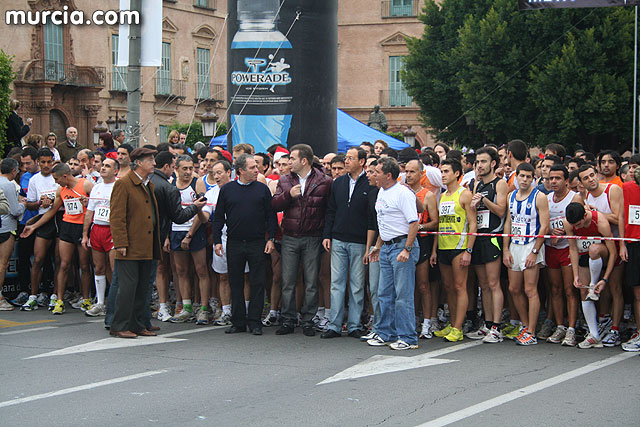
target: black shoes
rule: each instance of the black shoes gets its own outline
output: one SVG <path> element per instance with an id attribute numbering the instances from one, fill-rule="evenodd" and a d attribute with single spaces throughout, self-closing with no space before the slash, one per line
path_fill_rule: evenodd
<path id="1" fill-rule="evenodd" d="M 240 327 L 232 326 L 225 330 L 226 335 L 227 334 L 231 334 L 240 333 L 246 332 L 246 326 L 244 327 Z"/>
<path id="2" fill-rule="evenodd" d="M 252 335 L 254 335 L 258 336 L 263 334 L 262 327 L 258 326 L 252 329 L 251 330 Z"/>
<path id="3" fill-rule="evenodd" d="M 303 326 L 303 334 L 306 336 L 312 337 L 315 336 L 315 330 L 313 325 L 306 325 L 308 326 Z"/>
<path id="4" fill-rule="evenodd" d="M 359 339 L 362 337 L 363 333 L 361 330 L 357 329 L 355 330 L 354 330 L 347 335 L 350 337 Z"/>
<path id="5" fill-rule="evenodd" d="M 341 334 L 330 329 L 328 329 L 322 333 L 321 336 L 322 339 L 328 339 L 332 338 L 341 337 Z"/>
<path id="6" fill-rule="evenodd" d="M 284 324 L 281 327 L 276 330 L 275 334 L 278 335 L 284 335 L 294 333 L 294 327 L 290 325 Z"/>

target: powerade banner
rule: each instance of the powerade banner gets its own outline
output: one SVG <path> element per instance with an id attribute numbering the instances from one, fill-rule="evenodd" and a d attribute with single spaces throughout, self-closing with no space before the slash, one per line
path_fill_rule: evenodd
<path id="1" fill-rule="evenodd" d="M 527 10 L 549 8 L 586 8 L 601 7 L 624 6 L 632 6 L 640 4 L 640 0 L 519 0 L 519 10 Z"/>
<path id="2" fill-rule="evenodd" d="M 283 0 L 245 0 L 228 0 L 229 19 L 228 30 L 228 115 L 231 129 L 229 146 L 245 143 L 253 145 L 257 152 L 265 152 L 268 147 L 279 143 L 289 147 L 302 142 L 311 145 L 318 156 L 337 149 L 336 111 L 337 105 L 337 0 Z"/>

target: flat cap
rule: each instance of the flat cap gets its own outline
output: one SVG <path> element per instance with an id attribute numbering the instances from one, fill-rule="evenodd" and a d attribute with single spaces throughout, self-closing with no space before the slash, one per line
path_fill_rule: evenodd
<path id="1" fill-rule="evenodd" d="M 132 162 L 146 156 L 153 155 L 157 154 L 157 150 L 155 150 L 143 147 L 141 147 L 133 150 L 130 155 L 130 159 Z"/>

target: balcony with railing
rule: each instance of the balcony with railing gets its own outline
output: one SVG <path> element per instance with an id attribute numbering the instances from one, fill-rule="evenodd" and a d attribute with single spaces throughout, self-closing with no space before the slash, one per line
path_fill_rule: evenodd
<path id="1" fill-rule="evenodd" d="M 195 99 L 203 101 L 207 100 L 214 101 L 223 102 L 225 98 L 224 85 L 218 84 L 198 82 L 194 83 L 195 89 Z"/>
<path id="2" fill-rule="evenodd" d="M 185 81 L 181 80 L 171 79 L 160 77 L 155 77 L 155 89 L 156 87 L 155 95 L 158 97 L 163 97 L 168 98 L 168 97 L 184 99 L 186 96 L 186 87 Z"/>
<path id="3" fill-rule="evenodd" d="M 108 77 L 110 85 L 109 90 L 113 92 L 127 92 L 127 67 L 121 67 L 113 66 L 111 74 L 110 72 Z"/>
<path id="4" fill-rule="evenodd" d="M 411 97 L 407 94 L 405 90 L 379 90 L 379 104 L 382 108 L 397 107 L 406 107 L 417 108 L 417 105 L 413 101 Z"/>
<path id="5" fill-rule="evenodd" d="M 55 61 L 43 60 L 34 60 L 29 64 L 23 79 L 28 81 L 39 82 L 55 82 L 56 84 L 63 85 L 81 87 L 100 87 L 104 86 L 106 72 L 104 67 L 87 66 L 81 66 L 73 64 L 66 64 Z"/>
<path id="6" fill-rule="evenodd" d="M 417 17 L 420 12 L 420 6 L 423 2 L 420 0 L 383 0 L 381 3 L 382 9 L 381 14 L 382 18 L 414 17 Z"/>

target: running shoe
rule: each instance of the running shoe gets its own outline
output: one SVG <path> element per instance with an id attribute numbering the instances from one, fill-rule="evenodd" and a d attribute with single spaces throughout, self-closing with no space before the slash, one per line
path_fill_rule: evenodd
<path id="1" fill-rule="evenodd" d="M 269 327 L 275 325 L 277 320 L 277 315 L 278 314 L 269 312 L 266 317 L 262 320 L 262 325 L 265 327 Z"/>
<path id="2" fill-rule="evenodd" d="M 23 311 L 33 311 L 38 309 L 37 298 L 35 295 L 31 295 L 25 303 L 21 306 L 20 310 Z"/>
<path id="3" fill-rule="evenodd" d="M 57 296 L 54 292 L 54 294 L 52 294 L 49 300 L 48 309 L 50 311 L 51 311 L 55 308 L 57 301 Z"/>
<path id="4" fill-rule="evenodd" d="M 612 347 L 617 346 L 621 344 L 621 340 L 619 331 L 617 330 L 611 329 L 602 340 L 602 344 L 606 347 Z"/>
<path id="5" fill-rule="evenodd" d="M 567 328 L 563 326 L 558 326 L 552 335 L 547 338 L 546 340 L 548 343 L 552 343 L 556 344 L 561 343 L 564 339 L 566 335 L 567 331 Z M 537 336 L 540 337 L 540 335 Z"/>
<path id="6" fill-rule="evenodd" d="M 220 326 L 226 326 L 231 325 L 231 314 L 229 313 L 225 313 L 223 312 L 222 316 L 215 321 L 215 325 Z"/>
<path id="7" fill-rule="evenodd" d="M 164 322 L 165 322 L 169 321 L 172 316 L 167 306 L 163 306 L 159 308 L 157 315 L 157 320 Z"/>
<path id="8" fill-rule="evenodd" d="M 82 305 L 83 306 L 85 299 L 83 298 L 81 298 L 74 302 L 71 302 L 71 307 L 75 309 L 81 309 Z"/>
<path id="9" fill-rule="evenodd" d="M 464 321 L 463 324 L 462 330 L 465 335 L 473 331 L 473 321 L 469 319 L 468 319 Z"/>
<path id="10" fill-rule="evenodd" d="M 106 314 L 106 308 L 104 304 L 97 303 L 93 305 L 92 304 L 91 308 L 85 311 L 85 315 L 91 317 L 105 316 Z"/>
<path id="11" fill-rule="evenodd" d="M 556 325 L 554 321 L 550 319 L 545 319 L 539 332 L 536 334 L 539 339 L 545 340 L 554 334 L 554 329 L 556 329 Z"/>
<path id="12" fill-rule="evenodd" d="M 0 297 L 0 311 L 12 311 L 16 308 L 8 302 L 4 297 Z"/>
<path id="13" fill-rule="evenodd" d="M 452 327 L 450 323 L 447 323 L 445 327 L 444 328 L 433 333 L 434 336 L 439 337 L 444 337 L 450 333 L 452 329 Z"/>
<path id="14" fill-rule="evenodd" d="M 430 326 L 425 328 L 424 324 L 423 326 L 419 336 L 419 339 L 429 339 L 433 338 L 433 333 Z"/>
<path id="15" fill-rule="evenodd" d="M 322 318 L 322 317 L 317 314 L 319 313 L 316 313 L 312 319 L 311 322 L 313 323 L 314 327 L 319 323 Z M 267 314 L 267 318 L 269 315 L 269 314 Z M 270 311 L 268 312 L 270 313 Z M 266 320 L 266 317 L 265 318 Z"/>
<path id="16" fill-rule="evenodd" d="M 391 342 L 387 342 L 383 340 L 380 336 L 376 334 L 374 338 L 367 340 L 367 344 L 370 346 L 378 346 L 376 347 L 387 346 L 393 343 Z"/>
<path id="17" fill-rule="evenodd" d="M 465 336 L 470 339 L 476 340 L 480 340 L 487 336 L 488 332 L 489 334 L 489 330 L 487 327 L 483 325 L 478 330 L 466 333 Z"/>
<path id="18" fill-rule="evenodd" d="M 330 321 L 330 320 L 327 316 L 323 317 L 316 327 L 316 330 L 320 332 L 325 331 Z"/>
<path id="19" fill-rule="evenodd" d="M 516 340 L 518 340 L 522 337 L 527 333 L 529 332 L 527 327 L 522 326 L 520 329 L 520 333 L 517 335 Z"/>
<path id="20" fill-rule="evenodd" d="M 508 322 L 507 326 L 504 327 L 501 332 L 504 338 L 515 340 L 518 336 L 520 333 L 521 325 L 514 325 Z"/>
<path id="21" fill-rule="evenodd" d="M 586 295 L 585 300 L 590 300 L 595 302 L 599 301 L 599 294 L 595 293 L 594 289 L 595 288 L 590 286 L 588 289 L 589 289 L 587 296 Z"/>
<path id="22" fill-rule="evenodd" d="M 613 321 L 610 315 L 605 315 L 602 320 L 598 320 L 598 331 L 600 336 L 602 337 L 607 335 L 613 325 Z"/>
<path id="23" fill-rule="evenodd" d="M 45 307 L 47 306 L 49 302 L 49 298 L 47 294 L 43 293 L 37 294 L 36 301 L 39 307 Z"/>
<path id="24" fill-rule="evenodd" d="M 525 332 L 525 333 L 521 335 L 517 338 L 516 343 L 519 345 L 525 346 L 534 345 L 538 344 L 537 338 L 532 334 L 528 332 Z"/>
<path id="25" fill-rule="evenodd" d="M 184 310 L 170 318 L 169 321 L 173 323 L 179 323 L 192 322 L 195 318 L 193 312 L 187 311 L 188 310 Z"/>
<path id="26" fill-rule="evenodd" d="M 13 306 L 20 307 L 28 300 L 29 296 L 30 295 L 26 292 L 20 292 L 16 298 L 10 301 L 10 302 Z"/>
<path id="27" fill-rule="evenodd" d="M 402 340 L 398 340 L 398 341 L 392 343 L 388 346 L 393 350 L 396 350 L 400 351 L 404 350 L 417 349 L 419 345 L 415 344 L 409 344 Z"/>
<path id="28" fill-rule="evenodd" d="M 449 334 L 443 337 L 445 341 L 452 342 L 462 341 L 464 337 L 463 332 L 455 327 L 451 327 Z"/>
<path id="29" fill-rule="evenodd" d="M 84 299 L 83 299 L 80 307 L 81 311 L 85 312 L 91 308 L 93 304 L 92 305 L 91 299 L 86 298 Z"/>
<path id="30" fill-rule="evenodd" d="M 174 313 L 174 315 L 177 315 L 183 311 L 183 304 L 181 303 L 176 303 Z"/>
<path id="31" fill-rule="evenodd" d="M 601 340 L 597 340 L 590 334 L 588 334 L 585 339 L 585 340 L 579 343 L 578 347 L 582 349 L 597 348 L 603 348 L 603 345 Z"/>
<path id="32" fill-rule="evenodd" d="M 60 315 L 64 313 L 65 311 L 65 304 L 63 300 L 56 300 L 56 302 L 55 306 L 52 311 L 52 314 L 56 315 Z"/>
<path id="33" fill-rule="evenodd" d="M 199 310 L 196 316 L 196 325 L 208 325 L 209 322 L 208 317 L 208 309 L 207 311 L 201 310 Z"/>
<path id="34" fill-rule="evenodd" d="M 483 343 L 496 343 L 503 342 L 503 338 L 501 332 L 496 328 L 491 328 L 487 334 L 482 340 Z"/>
<path id="35" fill-rule="evenodd" d="M 561 344 L 562 346 L 566 346 L 575 347 L 576 345 L 576 334 L 575 329 L 567 329 L 565 336 Z"/>
<path id="36" fill-rule="evenodd" d="M 367 334 L 360 337 L 360 340 L 364 342 L 365 341 L 367 341 L 371 339 L 373 339 L 378 335 L 374 332 L 372 331 Z"/>
<path id="37" fill-rule="evenodd" d="M 622 344 L 622 348 L 624 351 L 635 352 L 639 352 L 640 350 L 640 334 L 636 331 L 630 340 Z"/>

